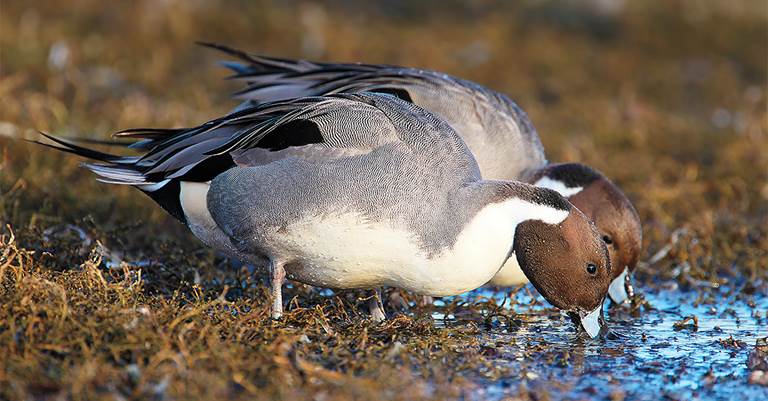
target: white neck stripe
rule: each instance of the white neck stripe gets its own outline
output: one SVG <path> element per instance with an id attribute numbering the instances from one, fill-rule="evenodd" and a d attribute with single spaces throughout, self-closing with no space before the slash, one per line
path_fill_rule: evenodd
<path id="1" fill-rule="evenodd" d="M 559 224 L 567 218 L 569 214 L 569 210 L 562 210 L 549 206 L 530 202 L 517 198 L 513 198 L 503 202 L 510 208 L 514 224 L 518 224 L 528 220 L 539 220 L 547 224 L 555 225 Z"/>
<path id="2" fill-rule="evenodd" d="M 582 191 L 584 187 L 567 187 L 563 182 L 556 180 L 550 178 L 545 176 L 540 179 L 535 183 L 533 185 L 540 187 L 554 190 L 561 194 L 562 196 L 567 198 L 572 196 Z"/>

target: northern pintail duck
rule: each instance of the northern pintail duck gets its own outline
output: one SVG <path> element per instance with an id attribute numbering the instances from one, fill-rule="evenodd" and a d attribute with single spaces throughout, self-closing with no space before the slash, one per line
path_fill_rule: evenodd
<path id="1" fill-rule="evenodd" d="M 243 106 L 295 97 L 350 92 L 372 91 L 392 94 L 428 110 L 447 121 L 459 134 L 474 154 L 483 177 L 487 179 L 518 180 L 558 191 L 594 221 L 607 245 L 615 274 L 608 294 L 615 303 L 624 303 L 632 291 L 630 276 L 637 264 L 642 243 L 642 231 L 638 214 L 629 199 L 603 174 L 583 164 L 575 163 L 548 164 L 543 147 L 536 131 L 525 112 L 506 96 L 475 83 L 433 71 L 387 65 L 325 63 L 267 57 L 249 54 L 220 45 L 206 44 L 239 58 L 241 62 L 223 62 L 235 72 L 234 78 L 246 81 L 248 86 L 237 93 L 237 97 L 246 100 Z M 494 285 L 506 286 L 524 283 L 528 280 L 512 257 L 490 283 Z"/>
<path id="2" fill-rule="evenodd" d="M 269 266 L 274 318 L 282 314 L 281 286 L 285 277 L 310 285 L 342 289 L 394 286 L 424 295 L 445 296 L 464 293 L 488 282 L 511 257 L 516 258 L 523 272 L 550 303 L 577 316 L 588 333 L 594 336 L 599 332 L 602 306 L 612 275 L 606 248 L 592 222 L 557 192 L 514 181 L 483 180 L 470 150 L 447 123 L 417 106 L 385 94 L 363 93 L 304 98 L 263 104 L 247 108 L 189 129 L 140 129 L 123 132 L 121 136 L 140 139 L 141 156 L 119 156 L 92 150 L 49 135 L 55 148 L 99 161 L 84 165 L 98 176 L 100 181 L 137 187 L 184 224 L 203 242 L 253 264 Z"/>

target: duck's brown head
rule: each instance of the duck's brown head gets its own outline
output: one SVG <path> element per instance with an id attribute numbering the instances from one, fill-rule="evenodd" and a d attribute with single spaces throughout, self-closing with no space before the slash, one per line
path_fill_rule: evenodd
<path id="1" fill-rule="evenodd" d="M 594 222 L 607 247 L 613 270 L 613 280 L 608 294 L 614 303 L 623 303 L 632 293 L 630 275 L 637 264 L 642 244 L 642 231 L 639 217 L 633 205 L 620 189 L 601 173 L 588 166 L 577 163 L 550 164 L 538 172 L 531 182 L 538 186 L 554 189 L 564 196 Z"/>
<path id="2" fill-rule="evenodd" d="M 600 331 L 602 312 L 602 304 L 613 276 L 606 246 L 596 228 L 589 218 L 554 191 L 543 188 L 536 188 L 547 196 L 560 198 L 567 208 L 561 220 L 553 224 L 542 219 L 529 219 L 518 224 L 515 232 L 513 248 L 520 267 L 533 285 L 554 306 L 578 315 L 585 330 L 593 337 Z"/>

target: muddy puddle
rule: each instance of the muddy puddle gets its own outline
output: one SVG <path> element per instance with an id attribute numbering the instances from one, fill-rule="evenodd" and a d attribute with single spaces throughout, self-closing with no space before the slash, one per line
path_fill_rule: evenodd
<path id="1" fill-rule="evenodd" d="M 558 313 L 543 307 L 529 291 L 520 291 L 515 296 L 517 303 L 511 302 L 502 295 L 485 290 L 475 291 L 470 297 L 491 297 L 520 314 L 510 320 L 487 323 L 482 335 L 483 351 L 496 369 L 504 371 L 504 375 L 479 381 L 479 387 L 469 398 L 495 400 L 527 390 L 535 394 L 545 394 L 554 399 L 635 399 L 648 400 L 671 399 L 711 399 L 768 400 L 768 387 L 747 384 L 750 371 L 746 364 L 747 356 L 754 347 L 757 338 L 768 336 L 768 296 L 758 291 L 746 297 L 738 288 L 707 289 L 705 298 L 700 291 L 664 290 L 676 286 L 669 282 L 654 289 L 639 288 L 647 304 L 641 307 L 608 308 L 606 316 L 610 332 L 601 338 L 591 340 L 576 332 L 570 320 Z M 436 313 L 432 315 L 440 325 L 461 324 L 463 317 Z"/>

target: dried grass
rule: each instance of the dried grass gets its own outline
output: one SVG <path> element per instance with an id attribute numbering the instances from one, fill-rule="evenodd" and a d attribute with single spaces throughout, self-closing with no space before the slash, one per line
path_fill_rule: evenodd
<path id="1" fill-rule="evenodd" d="M 365 319 L 359 293 L 326 294 L 300 286 L 288 289 L 289 311 L 279 323 L 268 319 L 266 289 L 243 268 L 206 250 L 179 225 L 135 191 L 99 185 L 70 158 L 18 140 L 35 136 L 35 130 L 100 138 L 119 129 L 140 126 L 183 126 L 199 123 L 234 106 L 226 94 L 235 87 L 218 81 L 225 73 L 212 63 L 219 56 L 191 44 L 196 40 L 214 40 L 270 54 L 425 66 L 473 79 L 510 94 L 530 113 L 553 160 L 576 160 L 592 164 L 614 178 L 635 203 L 644 221 L 645 253 L 637 276 L 643 288 L 668 279 L 685 288 L 714 288 L 729 282 L 746 282 L 741 291 L 761 291 L 768 276 L 768 121 L 766 111 L 767 25 L 760 1 L 721 8 L 716 2 L 682 1 L 627 2 L 624 11 L 612 16 L 552 2 L 436 6 L 431 3 L 382 7 L 238 2 L 156 2 L 108 3 L 79 0 L 71 2 L 3 2 L 0 12 L 0 220 L 4 229 L 0 243 L 0 399 L 460 399 L 485 383 L 515 374 L 485 360 L 494 350 L 476 339 L 485 324 L 525 324 L 526 317 L 497 307 L 489 300 L 447 305 L 446 312 L 465 316 L 464 323 L 438 329 L 425 310 L 401 313 L 380 326 Z M 526 350 L 527 356 L 567 364 L 571 355 L 542 346 Z M 55 50 L 68 53 L 64 61 L 56 60 Z"/>

